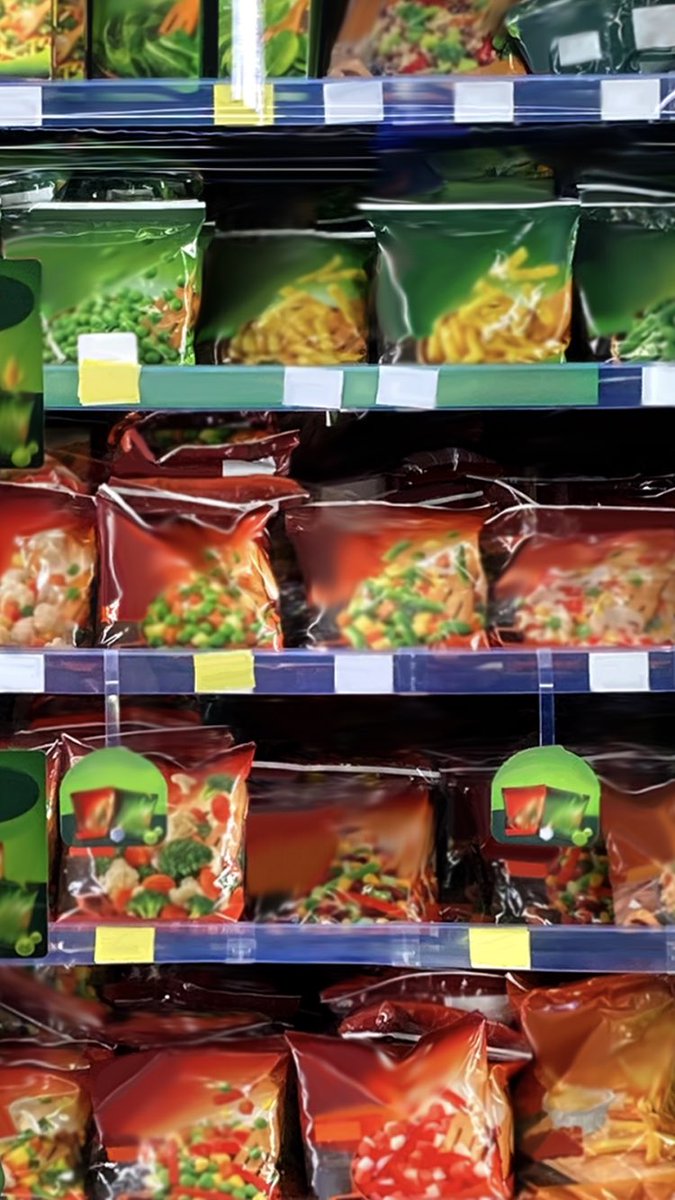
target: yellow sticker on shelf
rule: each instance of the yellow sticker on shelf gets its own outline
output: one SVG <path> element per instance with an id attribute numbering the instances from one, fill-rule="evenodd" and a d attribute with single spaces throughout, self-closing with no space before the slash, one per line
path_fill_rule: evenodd
<path id="1" fill-rule="evenodd" d="M 128 964 L 152 964 L 155 959 L 155 939 L 156 931 L 154 927 L 129 927 L 101 926 L 95 930 L 94 961 L 97 965 Z"/>
<path id="2" fill-rule="evenodd" d="M 471 967 L 475 969 L 498 969 L 531 970 L 531 960 L 530 930 L 520 926 L 497 926 L 476 925 L 469 928 L 469 954 Z"/>
<path id="3" fill-rule="evenodd" d="M 78 396 L 79 401 L 82 406 L 121 404 L 127 405 L 140 403 L 140 367 L 139 363 L 112 361 L 95 361 L 85 359 L 79 365 Z"/>
<path id="4" fill-rule="evenodd" d="M 274 90 L 274 84 L 266 83 L 263 87 L 262 104 L 260 108 L 252 108 L 244 104 L 242 100 L 234 97 L 232 85 L 228 83 L 215 83 L 213 90 L 214 118 L 214 126 L 269 126 L 274 124 L 275 115 Z"/>
<path id="5" fill-rule="evenodd" d="M 255 666 L 253 653 L 248 649 L 228 652 L 205 652 L 194 657 L 195 692 L 208 694 L 228 692 L 252 692 L 255 688 Z"/>

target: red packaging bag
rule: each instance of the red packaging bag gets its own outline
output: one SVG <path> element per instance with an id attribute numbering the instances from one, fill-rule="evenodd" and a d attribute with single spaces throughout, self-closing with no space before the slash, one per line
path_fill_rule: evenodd
<path id="1" fill-rule="evenodd" d="M 366 1008 L 376 1007 L 386 1001 L 410 1003 L 427 1003 L 448 1008 L 480 1013 L 491 1021 L 509 1022 L 514 1019 L 503 974 L 482 972 L 401 970 L 394 968 L 379 968 L 330 986 L 322 991 L 321 999 L 335 1015 L 345 1018 Z"/>
<path id="2" fill-rule="evenodd" d="M 157 457 L 187 444 L 191 446 L 222 446 L 265 439 L 277 430 L 276 413 L 266 412 L 197 413 L 193 411 L 137 412 L 126 413 L 110 430 L 107 442 L 114 463 L 122 445 L 124 435 L 131 430 L 138 430 L 153 456 Z"/>
<path id="3" fill-rule="evenodd" d="M 299 1077 L 301 1113 L 310 1183 L 317 1200 L 330 1200 L 350 1196 L 364 1200 L 409 1200 L 507 1200 L 512 1196 L 511 1171 L 512 1142 L 506 1149 L 500 1140 L 490 1082 L 484 1021 L 469 1016 L 449 1029 L 428 1034 L 405 1056 L 365 1043 L 304 1034 L 288 1035 Z"/>
<path id="4" fill-rule="evenodd" d="M 388 650 L 405 647 L 425 646 L 440 649 L 456 646 L 475 649 L 486 645 L 485 622 L 487 586 L 477 542 L 487 509 L 473 511 L 359 501 L 353 504 L 331 503 L 308 505 L 286 515 L 286 527 L 297 551 L 313 613 L 309 634 L 315 644 L 344 645 L 357 649 Z"/>
<path id="5" fill-rule="evenodd" d="M 244 834 L 248 803 L 247 780 L 254 754 L 253 745 L 230 747 L 230 732 L 225 730 L 225 749 L 213 750 L 214 730 L 184 730 L 190 748 L 181 750 L 180 730 L 171 729 L 163 737 L 160 731 L 123 738 L 124 746 L 142 754 L 162 772 L 168 785 L 168 811 L 166 835 L 158 845 L 100 848 L 64 846 L 59 901 L 59 917 L 80 921 L 237 921 L 243 912 Z M 97 746 L 64 738 L 69 768 Z"/>
<path id="6" fill-rule="evenodd" d="M 514 1098 L 518 1147 L 525 1164 L 522 1171 L 523 1197 L 551 1200 L 665 1200 L 675 1195 L 675 1122 L 672 1105 L 672 1082 L 675 1063 L 675 996 L 671 979 L 634 975 L 597 978 L 556 988 L 534 990 L 520 997 L 521 1023 L 535 1057 L 516 1086 Z"/>
<path id="7" fill-rule="evenodd" d="M 196 650 L 253 647 L 279 649 L 282 644 L 277 588 L 266 548 L 265 527 L 273 509 L 264 506 L 238 507 L 177 494 L 112 489 L 104 485 L 97 497 L 101 559 L 99 644 L 105 645 L 128 645 Z"/>
<path id="8" fill-rule="evenodd" d="M 96 565 L 95 514 L 93 500 L 58 486 L 37 485 L 29 486 L 0 482 L 0 502 L 3 518 L 0 534 L 0 646 L 65 648 L 85 644 L 91 636 L 91 591 Z"/>
<path id="9" fill-rule="evenodd" d="M 45 454 L 42 466 L 23 470 L 0 470 L 0 481 L 25 485 L 45 485 L 63 487 L 76 493 L 87 494 L 88 490 L 86 483 L 70 469 L 67 465 L 54 455 Z"/>
<path id="10" fill-rule="evenodd" d="M 605 827 L 610 870 L 617 924 L 653 927 L 658 928 L 675 924 L 675 778 L 639 791 L 626 791 L 607 787 L 603 793 L 603 823 Z"/>
<path id="11" fill-rule="evenodd" d="M 672 644 L 675 637 L 675 523 L 672 510 L 649 509 L 522 506 L 494 517 L 486 528 L 485 546 L 504 562 L 492 592 L 490 623 L 499 644 L 517 643 L 533 646 L 630 646 Z"/>
<path id="12" fill-rule="evenodd" d="M 247 899 L 255 920 L 312 923 L 381 923 L 391 921 L 423 921 L 435 918 L 435 881 L 433 873 L 434 817 L 428 776 L 421 772 L 390 769 L 262 764 L 256 765 L 250 779 L 251 804 L 247 824 Z"/>
<path id="13" fill-rule="evenodd" d="M 127 1055 L 113 1062 L 98 1074 L 94 1096 L 94 1118 L 99 1152 L 94 1172 L 102 1192 L 131 1200 L 157 1196 L 165 1200 L 217 1200 L 226 1193 L 242 1200 L 272 1200 L 279 1195 L 286 1108 L 288 1053 L 283 1040 L 270 1038 L 201 1048 L 172 1049 Z"/>

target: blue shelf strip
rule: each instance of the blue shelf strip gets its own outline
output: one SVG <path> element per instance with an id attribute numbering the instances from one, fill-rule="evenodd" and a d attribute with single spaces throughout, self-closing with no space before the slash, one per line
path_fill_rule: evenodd
<path id="1" fill-rule="evenodd" d="M 470 969 L 469 926 L 462 924 L 396 924 L 377 926 L 306 926 L 243 924 L 208 926 L 156 926 L 154 961 L 158 963 L 309 963 L 357 965 L 383 965 L 432 969 Z M 531 966 L 536 971 L 615 972 L 667 972 L 675 969 L 675 929 L 551 926 L 530 929 Z M 56 923 L 51 929 L 49 956 L 40 963 L 85 965 L 94 962 L 95 927 Z"/>
<path id="2" fill-rule="evenodd" d="M 42 127 L 46 129 L 157 127 L 183 128 L 214 127 L 216 122 L 238 126 L 272 124 L 278 127 L 354 124 L 437 126 L 471 121 L 510 124 L 597 123 L 604 119 L 672 120 L 675 115 L 675 74 L 650 76 L 651 88 L 630 87 L 645 76 L 528 76 L 509 78 L 400 77 L 383 79 L 315 80 L 271 80 L 274 103 L 263 116 L 231 106 L 221 96 L 216 106 L 213 80 L 95 80 L 83 82 L 4 80 L 0 86 L 0 127 Z M 28 94 L 23 119 L 14 103 L 6 103 L 3 117 L 2 91 L 14 87 L 39 89 L 42 95 Z M 605 89 L 608 82 L 617 85 L 609 95 Z M 476 102 L 475 84 L 483 89 Z"/>
<path id="3" fill-rule="evenodd" d="M 580 651 L 492 650 L 475 652 L 403 650 L 386 657 L 391 669 L 378 671 L 374 681 L 362 670 L 364 656 L 347 651 L 282 650 L 253 652 L 255 695 L 301 695 L 366 694 L 541 694 L 582 694 L 592 692 L 675 692 L 675 650 L 667 647 L 648 651 Z M 0 650 L 0 691 L 73 695 L 103 695 L 112 655 L 121 695 L 195 694 L 195 657 L 190 653 L 153 650 L 126 650 L 16 651 Z M 222 687 L 214 687 L 213 694 L 230 693 L 225 669 Z M 28 659 L 38 670 L 26 672 Z"/>

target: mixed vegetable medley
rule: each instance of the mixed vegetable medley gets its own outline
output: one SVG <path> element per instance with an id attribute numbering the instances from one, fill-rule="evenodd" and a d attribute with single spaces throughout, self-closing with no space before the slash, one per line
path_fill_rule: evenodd
<path id="1" fill-rule="evenodd" d="M 380 75 L 461 73 L 489 65 L 497 58 L 491 38 L 481 20 L 487 6 L 484 0 L 444 0 L 440 3 L 433 0 L 384 0 L 380 15 L 362 52 L 372 74 Z"/>

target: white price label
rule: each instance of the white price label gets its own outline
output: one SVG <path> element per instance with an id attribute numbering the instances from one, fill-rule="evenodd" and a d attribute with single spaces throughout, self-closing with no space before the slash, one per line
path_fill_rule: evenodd
<path id="1" fill-rule="evenodd" d="M 656 364 L 652 366 L 645 366 L 642 370 L 642 406 L 647 407 L 675 407 L 675 364 Z"/>
<path id="2" fill-rule="evenodd" d="M 20 652 L 2 652 L 0 656 L 0 692 L 13 694 L 45 694 L 45 656 Z"/>
<path id="3" fill-rule="evenodd" d="M 468 124 L 501 122 L 513 124 L 515 112 L 514 85 L 512 81 L 498 80 L 481 79 L 460 81 L 455 84 L 454 95 L 454 123 Z"/>
<path id="4" fill-rule="evenodd" d="M 0 91 L 0 127 L 9 128 L 33 128 L 42 126 L 42 89 L 38 86 L 1 86 Z"/>
<path id="5" fill-rule="evenodd" d="M 289 368 L 285 368 L 283 402 L 284 407 L 295 409 L 304 409 L 338 410 L 341 408 L 344 384 L 344 375 L 342 371 L 330 368 Z"/>
<path id="6" fill-rule="evenodd" d="M 619 652 L 589 653 L 589 684 L 591 692 L 648 692 L 650 688 L 649 654 L 645 652 L 625 651 Z"/>
<path id="7" fill-rule="evenodd" d="M 345 695 L 352 694 L 357 695 L 394 694 L 394 665 L 393 656 L 374 652 L 364 655 L 346 652 L 336 655 L 334 671 L 335 693 Z"/>
<path id="8" fill-rule="evenodd" d="M 379 369 L 376 405 L 392 407 L 430 410 L 436 407 L 439 376 L 439 370 L 410 366 L 384 366 Z"/>
<path id="9" fill-rule="evenodd" d="M 376 80 L 360 79 L 356 80 L 338 80 L 326 82 L 323 88 L 325 124 L 347 124 L 378 123 L 384 120 L 384 98 L 382 81 Z"/>
<path id="10" fill-rule="evenodd" d="M 623 77 L 619 79 L 602 79 L 601 84 L 601 116 L 603 121 L 612 121 L 651 120 L 658 119 L 660 114 L 661 90 L 659 78 L 642 78 L 630 79 Z"/>

